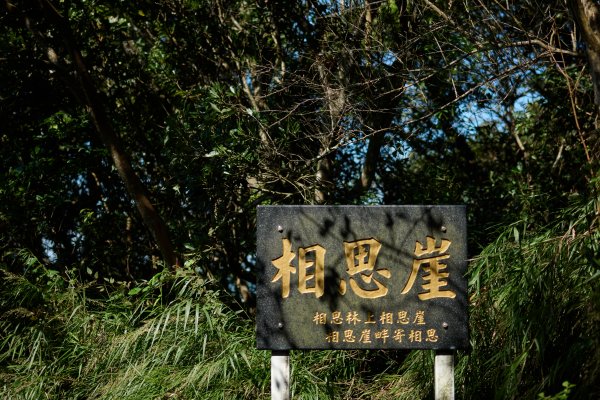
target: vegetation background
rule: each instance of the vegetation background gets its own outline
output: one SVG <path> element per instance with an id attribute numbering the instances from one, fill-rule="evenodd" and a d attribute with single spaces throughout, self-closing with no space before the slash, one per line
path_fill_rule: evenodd
<path id="1" fill-rule="evenodd" d="M 254 295 L 255 211 L 258 204 L 467 204 L 469 223 L 469 290 L 472 351 L 457 354 L 457 397 L 472 399 L 585 399 L 600 398 L 600 201 L 599 197 L 600 5 L 594 0 L 339 0 L 167 0 L 163 1 L 5 0 L 0 15 L 0 395 L 7 399 L 269 399 L 268 353 L 254 350 Z M 432 352 L 353 351 L 292 353 L 292 396 L 299 399 L 412 399 L 432 397 Z"/>

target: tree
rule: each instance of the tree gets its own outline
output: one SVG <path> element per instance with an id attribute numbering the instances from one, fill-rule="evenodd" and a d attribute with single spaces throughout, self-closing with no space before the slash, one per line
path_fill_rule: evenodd
<path id="1" fill-rule="evenodd" d="M 561 174 L 575 167 L 564 163 L 565 148 L 583 148 L 591 171 L 596 138 L 579 110 L 586 108 L 576 94 L 585 90 L 586 78 L 578 72 L 585 64 L 563 2 L 537 3 L 464 2 L 443 4 L 424 0 L 417 2 L 227 2 L 164 2 L 160 7 L 144 2 L 133 5 L 102 5 L 47 2 L 7 6 L 6 43 L 22 43 L 21 49 L 7 44 L 8 59 L 16 66 L 7 73 L 7 89 L 26 81 L 29 67 L 23 68 L 16 57 L 23 53 L 38 65 L 35 74 L 57 97 L 32 114 L 32 124 L 17 123 L 6 139 L 30 137 L 44 127 L 38 115 L 52 116 L 57 135 L 72 130 L 68 138 L 87 137 L 73 143 L 96 157 L 92 167 L 82 162 L 52 184 L 59 187 L 70 179 L 76 181 L 67 199 L 89 193 L 90 201 L 69 207 L 70 218 L 30 236 L 38 244 L 28 244 L 42 259 L 49 245 L 57 255 L 73 253 L 73 242 L 91 244 L 77 247 L 98 248 L 99 222 L 113 219 L 125 236 L 115 232 L 109 240 L 114 251 L 123 255 L 122 275 L 152 272 L 146 249 L 133 257 L 133 243 L 145 242 L 141 222 L 164 258 L 172 266 L 186 245 L 202 270 L 228 282 L 253 280 L 246 254 L 252 253 L 252 206 L 261 202 L 315 203 L 408 202 L 468 202 L 480 244 L 487 243 L 484 227 L 513 217 L 501 211 L 511 204 L 510 196 L 498 196 L 516 176 L 512 167 L 521 164 L 524 187 L 540 180 L 548 170 L 535 170 L 531 155 L 537 139 L 526 144 L 518 124 L 523 103 L 545 102 L 546 97 L 536 85 L 557 71 L 568 85 L 571 110 L 561 108 L 575 126 L 579 146 L 552 136 L 545 144 L 546 159 L 559 160 Z M 127 211 L 129 199 L 117 187 L 104 157 L 111 159 L 141 217 Z M 4 113 L 24 115 L 32 97 L 8 105 Z M 110 256 L 95 253 L 56 261 L 64 265 Z M 468 122 L 479 114 L 489 115 L 489 125 Z M 108 152 L 91 136 L 86 123 L 93 126 Z M 569 192 L 570 182 L 552 195 Z M 51 229 L 62 233 L 62 237 L 49 235 Z M 167 218 L 158 217 L 157 204 Z"/>

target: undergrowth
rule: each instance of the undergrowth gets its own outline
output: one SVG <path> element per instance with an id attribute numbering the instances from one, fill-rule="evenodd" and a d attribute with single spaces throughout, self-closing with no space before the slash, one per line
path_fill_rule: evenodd
<path id="1" fill-rule="evenodd" d="M 7 284 L 3 286 L 1 303 L 2 321 L 0 325 L 0 397 L 20 399 L 64 398 L 109 399 L 196 398 L 216 399 L 260 398 L 268 382 L 268 360 L 264 352 L 254 351 L 252 327 L 248 319 L 228 309 L 220 299 L 217 291 L 211 290 L 203 280 L 189 272 L 181 271 L 174 276 L 167 272 L 157 275 L 150 281 L 131 291 L 121 288 L 104 298 L 92 298 L 86 295 L 93 288 L 68 282 L 62 277 L 37 265 L 34 273 L 22 277 L 2 270 L 3 279 Z"/>
<path id="2" fill-rule="evenodd" d="M 0 399 L 269 399 L 269 352 L 256 350 L 254 326 L 251 316 L 227 307 L 221 292 L 190 269 L 162 273 L 133 287 L 86 284 L 47 268 L 27 252 L 21 252 L 25 273 L 17 274 L 0 265 Z M 527 220 L 509 226 L 471 264 L 469 273 L 471 350 L 457 354 L 456 371 L 457 398 L 477 398 L 600 398 L 600 260 L 599 201 L 594 199 L 561 212 L 552 226 L 529 232 Z M 291 353 L 293 399 L 408 399 L 431 398 L 432 387 L 433 353 L 428 351 L 311 351 Z"/>
<path id="3" fill-rule="evenodd" d="M 241 311 L 234 311 L 226 306 L 221 296 L 226 296 L 190 270 L 180 270 L 175 274 L 165 271 L 131 289 L 124 287 L 107 288 L 81 284 L 46 268 L 33 257 L 23 252 L 24 262 L 29 266 L 27 274 L 19 275 L 0 268 L 0 278 L 5 283 L 0 290 L 0 399 L 270 399 L 270 352 L 255 350 L 254 325 L 251 318 Z M 378 393 L 388 393 L 399 381 L 380 379 L 388 370 L 398 370 L 400 362 L 380 352 L 313 351 L 309 352 L 292 352 L 292 396 L 299 399 L 340 398 L 371 398 Z M 370 372 L 375 364 L 380 364 L 381 372 L 374 375 Z"/>
<path id="4" fill-rule="evenodd" d="M 470 267 L 471 319 L 472 352 L 461 359 L 458 370 L 466 398 L 509 399 L 533 399 L 545 393 L 565 393 L 565 383 L 571 398 L 600 398 L 600 202 L 597 197 L 589 201 L 578 200 L 572 207 L 560 211 L 556 216 L 556 222 L 546 228 L 530 231 L 526 220 L 515 223 L 505 229 L 495 242 L 485 248 Z"/>

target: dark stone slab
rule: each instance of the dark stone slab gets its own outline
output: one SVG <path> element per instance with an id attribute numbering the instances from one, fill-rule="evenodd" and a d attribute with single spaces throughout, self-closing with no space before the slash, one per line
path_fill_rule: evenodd
<path id="1" fill-rule="evenodd" d="M 466 219 L 464 206 L 262 206 L 258 208 L 257 235 L 257 348 L 262 349 L 280 350 L 299 349 L 463 349 L 469 346 L 468 329 L 466 267 Z"/>

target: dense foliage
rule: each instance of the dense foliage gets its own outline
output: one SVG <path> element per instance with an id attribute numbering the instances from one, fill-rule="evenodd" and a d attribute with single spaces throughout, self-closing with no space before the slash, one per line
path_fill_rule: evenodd
<path id="1" fill-rule="evenodd" d="M 267 354 L 253 350 L 255 208 L 261 204 L 467 204 L 469 216 L 470 284 L 472 351 L 458 356 L 457 391 L 464 398 L 549 398 L 541 393 L 587 398 L 600 396 L 600 273 L 599 122 L 600 86 L 600 9 L 593 0 L 519 1 L 352 0 L 348 1 L 186 0 L 113 2 L 39 0 L 3 3 L 0 30 L 0 397 L 13 398 L 269 398 Z M 425 352 L 307 352 L 292 355 L 295 398 L 425 398 L 430 395 L 432 354 Z"/>

